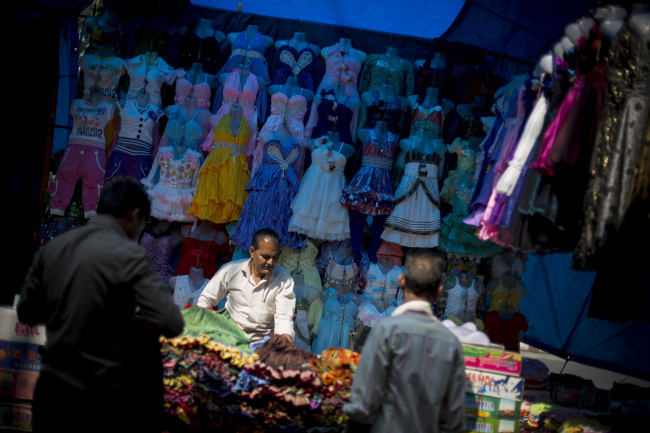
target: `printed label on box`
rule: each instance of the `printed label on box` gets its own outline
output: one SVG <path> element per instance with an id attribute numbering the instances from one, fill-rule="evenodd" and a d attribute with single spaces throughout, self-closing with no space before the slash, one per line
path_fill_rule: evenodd
<path id="1" fill-rule="evenodd" d="M 523 395 L 523 400 L 527 401 L 531 403 L 549 403 L 551 400 L 549 391 L 529 390 L 525 389 Z"/>
<path id="2" fill-rule="evenodd" d="M 6 369 L 19 370 L 40 371 L 42 367 L 38 354 L 39 345 L 31 343 L 12 341 L 0 341 L 0 368 Z"/>
<path id="3" fill-rule="evenodd" d="M 465 394 L 464 407 L 466 414 L 484 418 L 512 419 L 515 420 L 519 418 L 521 402 L 512 400 L 473 394 Z"/>
<path id="4" fill-rule="evenodd" d="M 519 433 L 518 422 L 514 420 L 503 420 L 491 418 L 484 418 L 468 416 L 465 416 L 465 427 L 464 431 L 467 433 Z"/>
<path id="5" fill-rule="evenodd" d="M 478 370 L 466 369 L 466 393 L 475 394 L 520 401 L 522 398 L 524 383 L 524 379 L 519 377 L 501 375 Z"/>
<path id="6" fill-rule="evenodd" d="M 9 341 L 26 342 L 44 346 L 46 340 L 45 333 L 45 329 L 44 325 L 38 325 L 32 326 L 19 322 L 15 308 L 0 307 L 0 340 Z"/>
<path id="7" fill-rule="evenodd" d="M 464 344 L 463 349 L 466 367 L 511 375 L 520 375 L 522 369 L 523 361 L 522 356 L 518 353 L 478 346 L 468 345 Z"/>

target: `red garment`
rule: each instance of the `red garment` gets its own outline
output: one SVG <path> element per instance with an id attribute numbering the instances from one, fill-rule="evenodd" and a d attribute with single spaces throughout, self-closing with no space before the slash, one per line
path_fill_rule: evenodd
<path id="1" fill-rule="evenodd" d="M 508 321 L 504 321 L 499 315 L 497 311 L 490 311 L 485 316 L 483 320 L 485 327 L 485 331 L 489 337 L 492 343 L 503 344 L 506 350 L 519 350 L 519 334 L 522 330 L 524 332 L 528 330 L 528 324 L 524 315 L 520 313 L 515 313 L 513 317 Z"/>
<path id="2" fill-rule="evenodd" d="M 224 263 L 229 262 L 232 258 L 233 250 L 227 241 L 221 245 L 216 242 L 216 234 L 214 240 L 204 240 L 192 238 L 191 233 L 183 242 L 181 249 L 182 256 L 176 269 L 174 275 L 188 275 L 191 267 L 202 267 L 204 278 L 211 279 L 218 269 L 217 262 Z"/>

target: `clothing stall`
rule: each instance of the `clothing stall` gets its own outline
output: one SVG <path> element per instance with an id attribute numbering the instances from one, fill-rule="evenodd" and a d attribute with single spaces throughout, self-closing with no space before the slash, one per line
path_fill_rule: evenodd
<path id="1" fill-rule="evenodd" d="M 242 10 L 216 9 L 211 2 L 160 2 L 156 11 L 105 0 L 82 10 L 75 55 L 60 64 L 77 82 L 58 94 L 57 125 L 70 129 L 55 135 L 46 159 L 51 167 L 33 250 L 95 217 L 100 188 L 115 176 L 128 175 L 140 180 L 152 201 L 151 217 L 138 241 L 148 252 L 161 278 L 174 288 L 174 299 L 187 322 L 184 335 L 162 341 L 166 414 L 170 432 L 217 428 L 227 431 L 309 431 L 343 431 L 346 419 L 342 411 L 366 337 L 376 322 L 389 315 L 405 301 L 398 279 L 410 251 L 430 248 L 447 261 L 442 295 L 431 305 L 436 316 L 465 343 L 489 345 L 500 354 L 518 352 L 521 339 L 559 354 L 580 355 L 568 340 L 555 341 L 550 326 L 563 326 L 562 336 L 586 324 L 618 322 L 609 343 L 629 327 L 647 329 L 650 319 L 648 275 L 635 246 L 650 240 L 648 220 L 650 197 L 650 73 L 648 35 L 649 9 L 642 5 L 589 7 L 571 4 L 564 21 L 545 15 L 551 33 L 540 37 L 529 13 L 519 16 L 534 29 L 490 46 L 469 28 L 496 28 L 501 21 L 514 24 L 496 8 L 479 15 L 481 2 L 451 2 L 440 16 L 448 21 L 439 32 L 418 27 L 400 32 L 376 23 L 359 25 L 325 14 L 319 22 L 286 13 Z M 213 311 L 195 307 L 200 293 L 223 264 L 247 257 L 253 234 L 264 227 L 278 232 L 283 248 L 278 263 L 295 278 L 294 346 L 275 336 L 255 349 L 225 310 Z M 586 277 L 575 320 L 547 322 L 545 299 L 557 296 L 541 269 L 564 253 L 559 279 L 574 272 Z M 583 347 L 586 357 L 640 377 L 650 377 L 648 366 L 614 360 Z M 626 349 L 639 361 L 649 354 L 647 347 Z M 523 417 L 515 425 L 534 431 Z"/>

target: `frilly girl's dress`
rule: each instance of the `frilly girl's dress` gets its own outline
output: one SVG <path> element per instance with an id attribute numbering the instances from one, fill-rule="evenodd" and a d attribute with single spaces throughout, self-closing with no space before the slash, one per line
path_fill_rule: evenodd
<path id="1" fill-rule="evenodd" d="M 148 177 L 140 181 L 146 187 L 151 200 L 151 216 L 170 221 L 188 222 L 195 221 L 193 217 L 186 213 L 190 207 L 195 191 L 202 158 L 200 154 L 192 149 L 188 149 L 183 153 L 176 153 L 173 147 L 167 146 L 159 149 L 153 164 L 153 169 Z"/>
<path id="2" fill-rule="evenodd" d="M 239 219 L 238 224 L 231 238 L 232 242 L 243 250 L 247 250 L 251 245 L 253 235 L 262 228 L 271 228 L 277 232 L 280 237 L 282 245 L 295 249 L 303 249 L 305 245 L 297 234 L 288 232 L 288 226 L 292 211 L 290 205 L 298 190 L 299 182 L 296 173 L 296 165 L 301 163 L 302 151 L 301 146 L 293 142 L 285 144 L 275 138 L 264 143 L 264 154 L 262 163 L 251 179 L 246 188 L 249 194 Z"/>
<path id="3" fill-rule="evenodd" d="M 316 147 L 312 152 L 312 163 L 303 178 L 298 192 L 291 206 L 293 213 L 289 226 L 289 231 L 303 234 L 316 239 L 330 240 L 346 240 L 350 236 L 348 211 L 340 202 L 345 182 L 344 170 L 347 158 L 339 152 L 343 144 L 342 142 L 338 150 L 332 148 L 332 143 L 324 137 L 317 142 Z M 322 145 L 320 140 L 325 141 Z"/>
<path id="4" fill-rule="evenodd" d="M 232 130 L 230 115 L 225 113 L 215 128 L 211 145 L 211 151 L 201 169 L 196 193 L 188 213 L 202 220 L 208 220 L 218 224 L 227 223 L 238 219 L 248 196 L 245 187 L 249 181 L 249 171 L 246 156 L 246 150 L 251 134 L 247 119 L 242 117 L 240 126 L 236 134 Z"/>

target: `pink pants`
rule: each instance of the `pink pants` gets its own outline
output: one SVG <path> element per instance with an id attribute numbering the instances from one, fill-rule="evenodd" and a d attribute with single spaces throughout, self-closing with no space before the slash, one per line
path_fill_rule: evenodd
<path id="1" fill-rule="evenodd" d="M 82 178 L 82 196 L 85 219 L 95 215 L 100 191 L 103 186 L 106 166 L 105 150 L 98 147 L 76 144 L 70 144 L 67 148 L 56 176 L 49 186 L 49 192 L 51 193 L 50 210 L 51 215 L 63 215 L 72 197 L 77 180 Z"/>

